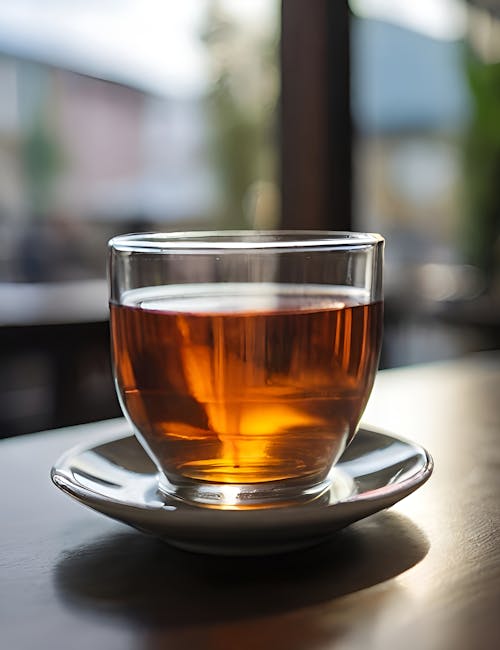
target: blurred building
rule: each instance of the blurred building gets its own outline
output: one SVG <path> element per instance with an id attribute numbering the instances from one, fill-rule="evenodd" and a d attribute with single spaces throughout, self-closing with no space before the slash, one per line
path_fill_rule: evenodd
<path id="1" fill-rule="evenodd" d="M 3 171 L 0 190 L 0 225 L 3 233 L 0 257 L 1 280 L 32 281 L 73 279 L 79 277 L 103 277 L 106 240 L 114 232 L 134 228 L 143 229 L 158 221 L 168 228 L 178 224 L 203 224 L 212 216 L 217 198 L 215 171 L 210 163 L 208 147 L 208 127 L 201 98 L 164 97 L 133 87 L 42 64 L 3 56 L 0 62 L 0 85 L 3 99 L 0 111 L 0 157 Z M 29 269 L 25 240 L 38 239 L 38 257 L 45 243 L 48 268 Z M 57 265 L 58 245 L 71 248 L 82 268 L 62 268 Z"/>

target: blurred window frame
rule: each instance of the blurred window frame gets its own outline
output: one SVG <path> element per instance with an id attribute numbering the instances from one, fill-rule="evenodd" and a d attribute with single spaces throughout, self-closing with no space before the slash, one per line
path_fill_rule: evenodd
<path id="1" fill-rule="evenodd" d="M 302 0 L 281 0 L 281 154 L 282 228 L 294 228 L 350 230 L 352 226 L 352 123 L 350 105 L 350 12 L 347 0 L 316 0 L 306 5 Z"/>

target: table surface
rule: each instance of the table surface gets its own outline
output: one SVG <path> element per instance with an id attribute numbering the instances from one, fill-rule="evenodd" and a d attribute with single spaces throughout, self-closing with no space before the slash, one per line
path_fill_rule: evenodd
<path id="1" fill-rule="evenodd" d="M 279 650 L 427 648 L 463 650 L 500 647 L 500 353 L 488 353 L 458 361 L 380 372 L 363 421 L 412 439 L 426 446 L 435 458 L 435 471 L 428 483 L 394 507 L 340 531 L 328 542 L 309 550 L 264 558 L 218 558 L 182 552 L 85 508 L 58 491 L 49 481 L 49 468 L 58 455 L 72 445 L 127 431 L 123 419 L 0 441 L 0 646 L 10 650 L 61 648 L 106 650 L 180 648 L 225 650 L 254 648 Z"/>

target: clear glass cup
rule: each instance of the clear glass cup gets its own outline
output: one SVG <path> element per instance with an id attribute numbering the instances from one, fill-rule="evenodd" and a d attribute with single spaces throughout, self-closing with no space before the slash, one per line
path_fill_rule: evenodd
<path id="1" fill-rule="evenodd" d="M 158 467 L 160 491 L 198 505 L 223 508 L 255 508 L 294 504 L 318 497 L 330 488 L 332 467 L 354 435 L 374 383 L 381 345 L 383 311 L 382 294 L 383 238 L 375 234 L 345 232 L 225 231 L 217 232 L 153 233 L 122 235 L 110 240 L 110 303 L 113 364 L 117 390 L 123 410 L 140 442 Z"/>

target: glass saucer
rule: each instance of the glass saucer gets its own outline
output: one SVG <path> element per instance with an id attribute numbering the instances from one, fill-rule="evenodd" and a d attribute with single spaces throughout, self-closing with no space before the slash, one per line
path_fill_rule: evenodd
<path id="1" fill-rule="evenodd" d="M 165 495 L 158 490 L 158 477 L 155 466 L 132 435 L 106 441 L 97 445 L 78 446 L 65 453 L 52 468 L 51 477 L 56 486 L 86 506 L 147 533 L 152 534 L 175 546 L 192 551 L 216 554 L 249 555 L 283 552 L 319 543 L 337 530 L 394 504 L 415 490 L 427 480 L 432 473 L 433 461 L 427 451 L 414 443 L 386 433 L 364 427 L 358 433 L 334 468 L 331 488 L 318 499 L 299 505 L 252 510 L 225 510 L 194 506 Z"/>

